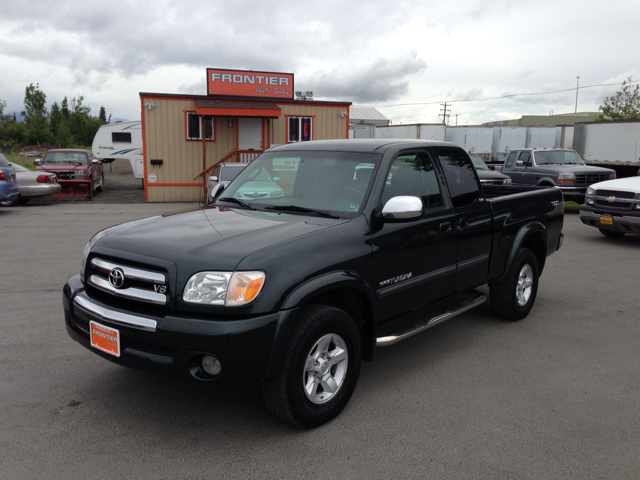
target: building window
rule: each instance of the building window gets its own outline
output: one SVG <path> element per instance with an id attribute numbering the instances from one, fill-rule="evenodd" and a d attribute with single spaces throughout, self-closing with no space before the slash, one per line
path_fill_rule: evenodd
<path id="1" fill-rule="evenodd" d="M 288 117 L 288 142 L 291 143 L 303 141 L 309 141 L 313 139 L 312 134 L 313 130 L 312 125 L 312 117 Z"/>
<path id="2" fill-rule="evenodd" d="M 112 142 L 115 143 L 131 143 L 131 133 L 127 132 L 112 132 Z"/>
<path id="3" fill-rule="evenodd" d="M 202 129 L 204 123 L 205 139 L 213 142 L 214 138 L 213 116 L 198 116 L 196 112 L 186 112 L 186 136 L 187 140 L 202 140 Z"/>

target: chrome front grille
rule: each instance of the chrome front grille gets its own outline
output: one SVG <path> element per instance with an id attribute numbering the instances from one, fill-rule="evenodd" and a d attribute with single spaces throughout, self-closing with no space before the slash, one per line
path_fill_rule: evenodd
<path id="1" fill-rule="evenodd" d="M 91 272 L 87 279 L 89 284 L 99 290 L 111 295 L 137 301 L 163 306 L 168 303 L 169 291 L 165 274 L 118 264 L 95 257 L 90 260 Z"/>

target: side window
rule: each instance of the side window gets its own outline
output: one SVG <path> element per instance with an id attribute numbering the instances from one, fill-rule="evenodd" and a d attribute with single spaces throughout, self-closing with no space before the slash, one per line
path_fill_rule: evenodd
<path id="1" fill-rule="evenodd" d="M 396 196 L 405 195 L 416 196 L 421 198 L 425 209 L 439 207 L 444 205 L 441 193 L 432 161 L 427 154 L 422 152 L 402 155 L 396 158 L 391 165 L 390 174 L 383 191 L 381 200 L 383 205 L 391 198 Z"/>
<path id="2" fill-rule="evenodd" d="M 288 142 L 291 143 L 303 141 L 309 141 L 313 139 L 312 117 L 288 117 Z"/>
<path id="3" fill-rule="evenodd" d="M 209 116 L 198 116 L 196 112 L 185 112 L 186 118 L 186 136 L 187 140 L 202 140 L 202 132 L 203 126 L 205 133 L 205 140 L 215 140 L 214 136 L 213 117 Z"/>
<path id="4" fill-rule="evenodd" d="M 447 147 L 439 147 L 434 149 L 441 163 L 449 189 L 453 206 L 457 208 L 466 206 L 471 204 L 480 196 L 477 178 L 471 162 L 465 152 L 460 149 Z"/>
<path id="5" fill-rule="evenodd" d="M 221 168 L 220 166 L 216 166 L 210 176 L 214 176 L 218 178 L 219 181 L 220 179 L 220 174 Z"/>
<path id="6" fill-rule="evenodd" d="M 129 132 L 112 132 L 112 142 L 117 143 L 130 143 L 132 142 L 131 137 L 131 133 Z"/>
<path id="7" fill-rule="evenodd" d="M 516 153 L 515 151 L 510 153 L 505 164 L 505 168 L 507 168 L 507 169 L 511 168 L 514 162 L 517 152 Z"/>
<path id="8" fill-rule="evenodd" d="M 522 152 L 519 157 L 518 160 L 523 162 L 524 165 L 530 165 L 531 163 L 531 152 Z"/>

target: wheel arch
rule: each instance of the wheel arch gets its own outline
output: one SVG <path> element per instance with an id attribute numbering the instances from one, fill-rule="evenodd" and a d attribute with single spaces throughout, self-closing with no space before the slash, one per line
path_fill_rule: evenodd
<path id="1" fill-rule="evenodd" d="M 284 300 L 281 309 L 287 311 L 298 311 L 300 307 L 310 304 L 318 304 L 332 306 L 346 312 L 355 322 L 361 334 L 363 360 L 368 361 L 372 359 L 375 348 L 376 333 L 375 328 L 376 323 L 371 289 L 363 277 L 354 272 L 342 271 L 327 273 L 313 278 L 297 286 Z M 286 347 L 292 333 L 300 319 L 297 315 L 288 315 L 283 325 L 279 326 L 273 346 L 270 365 L 267 373 L 267 377 L 275 375 L 279 372 Z"/>
<path id="2" fill-rule="evenodd" d="M 532 250 L 538 263 L 539 277 L 542 273 L 546 259 L 547 233 L 546 229 L 542 223 L 538 222 L 533 222 L 522 227 L 517 233 L 509 250 L 504 271 L 500 277 L 493 281 L 499 281 L 503 280 L 512 268 L 518 252 L 520 248 L 526 248 Z"/>

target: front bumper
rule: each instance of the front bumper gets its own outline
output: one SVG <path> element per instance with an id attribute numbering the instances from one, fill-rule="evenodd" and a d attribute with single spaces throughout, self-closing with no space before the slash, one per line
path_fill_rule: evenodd
<path id="1" fill-rule="evenodd" d="M 586 225 L 591 226 L 605 230 L 624 233 L 640 234 L 640 212 L 633 216 L 629 215 L 619 214 L 602 211 L 595 211 L 589 207 L 582 206 L 580 209 L 580 220 Z M 604 224 L 601 221 L 601 217 L 610 217 L 612 218 L 612 225 Z"/>
<path id="2" fill-rule="evenodd" d="M 223 383 L 260 381 L 272 376 L 269 372 L 278 371 L 282 348 L 278 348 L 277 333 L 282 330 L 283 324 L 295 317 L 297 309 L 244 319 L 214 318 L 208 319 L 171 315 L 156 318 L 130 314 L 102 304 L 88 296 L 80 279 L 80 275 L 75 275 L 63 287 L 63 304 L 66 330 L 70 337 L 94 353 L 114 363 L 129 367 L 193 381 Z M 90 340 L 90 320 L 119 331 L 120 337 L 120 356 L 116 357 L 92 347 Z M 222 368 L 220 375 L 211 376 L 200 367 L 203 355 L 212 355 L 220 361 Z"/>

